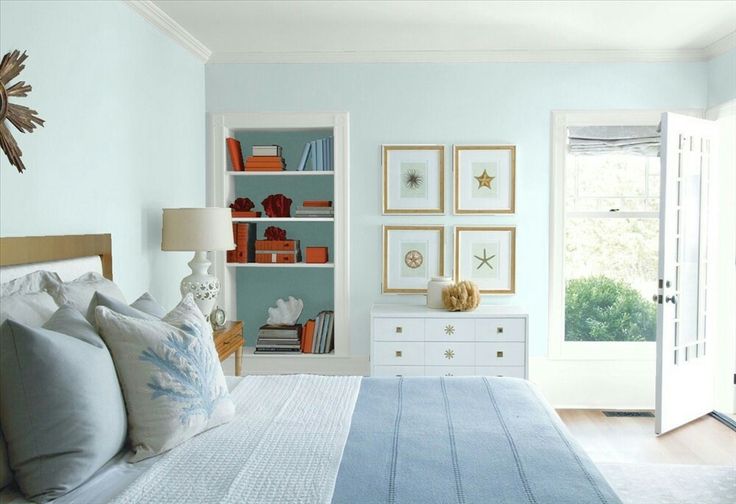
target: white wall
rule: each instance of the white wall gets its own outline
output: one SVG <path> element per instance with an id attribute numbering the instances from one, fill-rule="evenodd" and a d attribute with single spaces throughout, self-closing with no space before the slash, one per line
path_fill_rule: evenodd
<path id="1" fill-rule="evenodd" d="M 129 299 L 148 289 L 168 307 L 179 299 L 178 282 L 186 273 L 186 255 L 160 252 L 161 207 L 204 205 L 205 158 L 204 65 L 120 1 L 50 1 L 18 2 L 0 1 L 0 53 L 14 49 L 27 50 L 29 57 L 21 77 L 34 87 L 29 96 L 14 101 L 37 110 L 47 124 L 32 134 L 21 134 L 10 127 L 24 153 L 25 173 L 19 175 L 4 156 L 0 156 L 0 236 L 91 233 L 112 233 L 115 278 Z"/>
<path id="2" fill-rule="evenodd" d="M 707 95 L 706 63 L 566 64 L 499 63 L 489 64 L 207 64 L 206 68 L 207 112 L 270 111 L 350 111 L 351 121 L 351 349 L 357 355 L 367 355 L 369 333 L 368 310 L 374 302 L 418 303 L 424 299 L 416 296 L 381 296 L 380 291 L 381 255 L 380 224 L 420 223 L 459 224 L 517 224 L 517 295 L 487 298 L 488 302 L 526 306 L 530 314 L 531 356 L 545 355 L 547 346 L 548 260 L 548 220 L 550 153 L 550 113 L 557 109 L 675 109 L 704 108 Z M 380 144 L 384 143 L 486 143 L 511 143 L 517 145 L 517 215 L 511 216 L 461 217 L 381 216 Z M 451 162 L 449 148 L 446 161 L 446 199 L 451 209 Z"/>

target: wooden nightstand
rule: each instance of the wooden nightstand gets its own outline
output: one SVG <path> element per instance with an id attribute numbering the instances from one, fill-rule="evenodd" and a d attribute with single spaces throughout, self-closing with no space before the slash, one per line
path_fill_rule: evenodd
<path id="1" fill-rule="evenodd" d="M 243 329 L 243 325 L 242 321 L 230 321 L 225 324 L 225 327 L 214 331 L 214 341 L 220 360 L 223 361 L 234 353 L 235 355 L 235 374 L 241 377 L 242 367 L 242 351 L 244 344 Z"/>

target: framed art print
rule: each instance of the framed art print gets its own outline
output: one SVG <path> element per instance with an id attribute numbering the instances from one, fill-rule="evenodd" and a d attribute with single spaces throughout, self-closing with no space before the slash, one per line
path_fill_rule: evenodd
<path id="1" fill-rule="evenodd" d="M 509 145 L 453 145 L 454 178 L 454 214 L 510 214 L 515 212 L 515 146 Z"/>
<path id="2" fill-rule="evenodd" d="M 444 214 L 444 145 L 382 145 L 383 200 L 383 214 Z"/>
<path id="3" fill-rule="evenodd" d="M 497 227 L 455 226 L 454 258 L 454 269 L 455 281 L 470 280 L 477 284 L 482 294 L 513 294 L 515 290 L 515 227 Z"/>
<path id="4" fill-rule="evenodd" d="M 382 293 L 413 294 L 419 294 L 426 293 L 429 280 L 434 276 L 444 276 L 444 226 L 393 226 L 385 225 L 383 229 L 383 264 Z"/>

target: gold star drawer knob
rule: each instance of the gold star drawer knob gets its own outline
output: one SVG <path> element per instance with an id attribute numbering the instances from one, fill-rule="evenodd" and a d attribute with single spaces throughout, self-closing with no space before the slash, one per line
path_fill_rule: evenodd
<path id="1" fill-rule="evenodd" d="M 455 352 L 451 349 L 446 349 L 444 353 L 445 358 L 450 359 L 454 358 L 455 354 Z"/>
<path id="2" fill-rule="evenodd" d="M 446 325 L 444 330 L 445 334 L 449 335 L 453 335 L 455 333 L 455 329 L 453 325 L 449 324 L 447 325 Z"/>

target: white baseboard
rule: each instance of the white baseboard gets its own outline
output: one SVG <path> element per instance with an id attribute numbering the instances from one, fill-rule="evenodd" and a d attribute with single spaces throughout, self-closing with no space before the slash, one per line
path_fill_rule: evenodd
<path id="1" fill-rule="evenodd" d="M 607 361 L 561 360 L 542 357 L 531 357 L 529 371 L 530 381 L 534 382 L 553 407 L 561 409 L 589 409 L 650 410 L 655 408 L 655 380 L 656 366 L 654 361 L 631 361 L 617 360 Z"/>
<path id="2" fill-rule="evenodd" d="M 300 373 L 330 375 L 350 375 L 367 376 L 369 372 L 369 365 L 368 356 L 337 357 L 332 355 L 306 354 L 285 355 L 271 354 L 264 354 L 256 355 L 245 352 L 243 358 L 243 375 L 282 374 L 296 374 Z"/>

